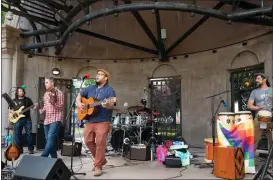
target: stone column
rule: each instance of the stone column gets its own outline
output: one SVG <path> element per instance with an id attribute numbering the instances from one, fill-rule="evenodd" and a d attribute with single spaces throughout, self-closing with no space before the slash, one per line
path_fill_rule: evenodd
<path id="1" fill-rule="evenodd" d="M 1 67 L 2 73 L 2 94 L 5 93 L 9 93 L 12 87 L 12 83 L 13 65 L 14 53 L 16 52 L 17 48 L 17 43 L 19 39 L 20 30 L 17 29 L 7 25 L 2 25 L 2 37 L 1 35 L 2 47 L 1 51 L 2 53 L 2 69 Z M 6 127 L 7 127 L 9 123 L 8 122 L 8 105 L 5 99 L 2 98 L 2 113 L 1 117 L 2 121 L 2 136 L 6 134 L 5 126 Z M 10 96 L 12 99 L 12 94 Z"/>

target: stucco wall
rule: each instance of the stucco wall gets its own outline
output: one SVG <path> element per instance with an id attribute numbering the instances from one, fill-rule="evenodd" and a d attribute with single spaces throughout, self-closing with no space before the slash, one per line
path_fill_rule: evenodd
<path id="1" fill-rule="evenodd" d="M 249 41 L 247 46 L 243 46 L 239 44 L 221 49 L 216 53 L 206 52 L 191 55 L 187 58 L 181 57 L 170 61 L 169 66 L 163 66 L 157 69 L 153 76 L 162 77 L 176 75 L 181 75 L 182 113 L 182 130 L 183 136 L 190 144 L 195 145 L 202 146 L 205 137 L 211 136 L 211 128 L 210 124 L 211 116 L 211 101 L 204 97 L 230 89 L 229 74 L 228 70 L 261 63 L 265 62 L 265 71 L 268 76 L 272 78 L 272 42 L 273 36 L 271 34 Z M 156 60 L 154 61 L 150 59 L 141 61 L 140 60 L 132 61 L 96 61 L 92 60 L 89 62 L 78 60 L 72 60 L 64 59 L 61 61 L 52 58 L 35 56 L 31 58 L 24 56 L 24 69 L 23 71 L 24 83 L 29 87 L 26 89 L 28 94 L 33 100 L 37 100 L 38 77 L 51 76 L 51 70 L 54 66 L 60 68 L 61 72 L 59 78 L 70 78 L 87 73 L 95 75 L 94 68 L 104 68 L 111 74 L 110 81 L 111 86 L 115 89 L 119 101 L 117 108 L 122 108 L 124 102 L 128 102 L 129 106 L 135 105 L 139 104 L 140 99 L 144 96 L 143 89 L 148 86 L 148 78 L 152 77 L 152 73 L 157 66 L 162 64 Z M 228 102 L 230 102 L 230 94 L 226 94 L 221 97 Z M 36 122 L 35 112 L 32 112 L 34 121 L 33 125 L 35 130 Z M 229 111 L 222 107 L 219 111 Z M 220 100 L 216 99 L 215 108 Z M 89 66 L 89 68 L 83 68 Z"/>

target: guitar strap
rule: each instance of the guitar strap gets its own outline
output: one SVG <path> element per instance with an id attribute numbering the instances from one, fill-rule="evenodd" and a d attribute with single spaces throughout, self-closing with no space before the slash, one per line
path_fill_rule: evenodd
<path id="1" fill-rule="evenodd" d="M 99 90 L 99 89 L 100 88 L 96 87 L 95 93 L 95 97 L 97 100 L 101 92 L 103 87 Z"/>

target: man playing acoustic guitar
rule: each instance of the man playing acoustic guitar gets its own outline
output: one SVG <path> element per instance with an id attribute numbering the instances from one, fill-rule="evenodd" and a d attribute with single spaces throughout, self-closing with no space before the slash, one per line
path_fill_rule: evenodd
<path id="1" fill-rule="evenodd" d="M 34 146 L 33 148 L 32 138 L 32 134 L 31 136 L 32 130 L 32 122 L 30 114 L 30 111 L 26 111 L 25 113 L 22 113 L 26 116 L 21 118 L 14 124 L 15 144 L 20 148 L 20 152 L 21 154 L 23 153 L 22 140 L 22 132 L 24 126 L 25 130 L 27 137 L 28 146 L 29 154 L 33 154 Z M 16 90 L 15 94 L 15 98 L 14 101 L 17 105 L 16 109 L 18 109 L 23 106 L 24 106 L 24 109 L 29 107 L 32 106 L 35 110 L 38 105 L 37 103 L 33 104 L 32 100 L 28 97 L 25 96 L 25 90 L 19 86 Z M 13 112 L 13 110 L 10 111 Z"/>
<path id="2" fill-rule="evenodd" d="M 85 142 L 90 151 L 95 159 L 93 171 L 95 171 L 94 176 L 100 176 L 102 173 L 102 167 L 108 162 L 105 158 L 106 142 L 107 138 L 110 128 L 110 124 L 114 103 L 106 100 L 98 107 L 98 113 L 93 115 L 89 116 L 87 123 L 84 130 L 84 136 Z M 81 110 L 84 110 L 85 104 L 81 102 L 82 97 L 87 99 L 90 98 L 95 98 L 101 101 L 108 98 L 115 97 L 115 93 L 112 87 L 108 85 L 109 73 L 102 69 L 98 69 L 96 77 L 96 85 L 90 85 L 80 93 L 78 95 L 76 100 L 78 105 Z"/>

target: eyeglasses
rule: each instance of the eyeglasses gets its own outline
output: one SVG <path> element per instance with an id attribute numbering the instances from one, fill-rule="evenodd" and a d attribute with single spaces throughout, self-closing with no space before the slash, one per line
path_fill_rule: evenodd
<path id="1" fill-rule="evenodd" d="M 101 76 L 106 76 L 106 75 L 102 73 L 99 73 L 96 75 Z"/>

